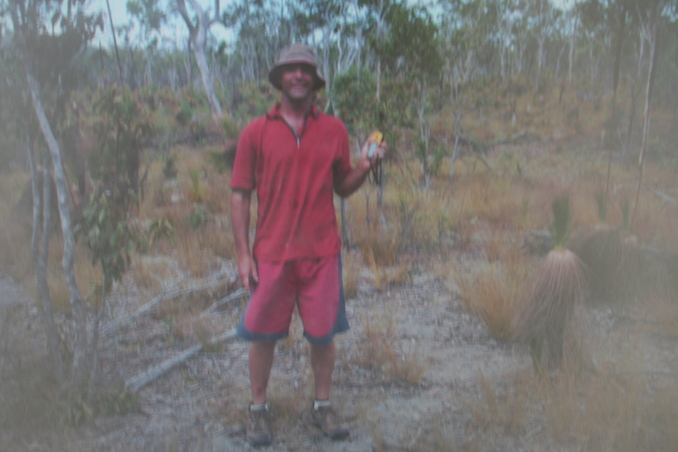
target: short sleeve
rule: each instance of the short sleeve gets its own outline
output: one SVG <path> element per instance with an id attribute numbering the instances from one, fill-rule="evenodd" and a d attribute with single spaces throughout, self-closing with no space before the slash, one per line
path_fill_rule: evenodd
<path id="1" fill-rule="evenodd" d="M 261 117 L 260 120 L 251 122 L 242 132 L 238 140 L 235 158 L 230 184 L 230 188 L 250 191 L 256 188 L 255 172 L 257 155 L 257 149 L 259 145 L 257 138 L 257 132 L 261 127 Z"/>
<path id="2" fill-rule="evenodd" d="M 348 133 L 343 123 L 339 122 L 339 136 L 337 140 L 337 152 L 333 170 L 334 172 L 333 177 L 335 182 L 343 180 L 352 170 L 350 151 L 350 147 Z"/>

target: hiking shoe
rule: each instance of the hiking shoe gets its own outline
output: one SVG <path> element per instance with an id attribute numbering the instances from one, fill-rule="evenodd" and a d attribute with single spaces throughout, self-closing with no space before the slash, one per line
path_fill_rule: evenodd
<path id="1" fill-rule="evenodd" d="M 339 440 L 347 438 L 349 435 L 349 431 L 347 427 L 343 425 L 334 411 L 331 406 L 319 406 L 321 407 L 311 409 L 313 424 L 322 429 L 323 434 L 333 440 Z"/>
<path id="2" fill-rule="evenodd" d="M 246 430 L 246 438 L 250 445 L 256 447 L 270 445 L 272 437 L 269 422 L 269 416 L 268 405 L 266 408 L 253 411 L 248 408 L 248 420 Z"/>

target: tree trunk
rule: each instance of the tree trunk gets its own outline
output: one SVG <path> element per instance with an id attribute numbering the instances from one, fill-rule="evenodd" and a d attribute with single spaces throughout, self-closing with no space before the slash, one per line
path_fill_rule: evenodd
<path id="1" fill-rule="evenodd" d="M 219 11 L 219 2 L 216 0 L 215 16 L 215 20 L 210 20 L 204 10 L 196 0 L 188 0 L 192 7 L 197 17 L 197 25 L 194 24 L 188 14 L 184 0 L 176 0 L 176 2 L 179 12 L 187 27 L 189 32 L 189 40 L 199 69 L 201 73 L 203 87 L 212 111 L 212 115 L 215 120 L 219 119 L 222 115 L 222 109 L 214 90 L 214 85 L 213 76 L 208 64 L 205 54 L 205 47 L 207 39 L 207 33 L 211 25 L 218 19 Z"/>
<path id="2" fill-rule="evenodd" d="M 40 187 L 38 170 L 34 158 L 32 146 L 32 140 L 29 135 L 27 139 L 26 149 L 28 156 L 29 165 L 31 173 L 31 182 L 33 206 L 32 219 L 33 217 L 32 226 L 31 251 L 33 259 L 37 259 L 38 255 L 41 204 L 40 199 Z"/>
<path id="3" fill-rule="evenodd" d="M 613 115 L 616 107 L 616 101 L 619 78 L 621 60 L 623 44 L 623 41 L 626 29 L 626 3 L 622 1 L 621 5 L 622 9 L 620 13 L 620 28 L 618 33 L 615 54 L 615 58 L 613 72 L 613 97 L 612 101 L 613 111 Z"/>
<path id="4" fill-rule="evenodd" d="M 638 207 L 640 190 L 642 181 L 644 162 L 644 157 L 647 145 L 647 139 L 650 123 L 650 114 L 651 98 L 654 79 L 656 71 L 657 56 L 659 44 L 659 35 L 658 31 L 659 25 L 659 13 L 662 8 L 662 1 L 657 3 L 655 11 L 653 11 L 651 38 L 651 44 L 652 50 L 646 90 L 645 116 L 643 133 L 641 150 L 639 156 L 639 174 L 634 209 L 630 224 L 633 226 Z"/>
<path id="5" fill-rule="evenodd" d="M 39 251 L 36 256 L 36 279 L 41 306 L 41 313 L 46 335 L 47 345 L 55 378 L 61 385 L 64 381 L 63 360 L 61 354 L 58 337 L 54 320 L 49 288 L 47 278 L 47 265 L 49 248 L 51 215 L 51 189 L 52 179 L 48 167 L 44 164 L 43 173 L 42 232 L 42 241 Z M 39 177 L 33 157 L 30 157 L 32 163 L 31 168 L 33 180 Z M 39 230 L 39 212 L 38 218 L 34 226 L 34 231 Z M 38 193 L 38 206 L 40 205 Z"/>
<path id="6" fill-rule="evenodd" d="M 44 137 L 49 149 L 54 170 L 58 204 L 64 244 L 62 264 L 65 273 L 67 286 L 69 291 L 70 302 L 75 323 L 75 340 L 73 354 L 72 377 L 75 385 L 82 381 L 86 355 L 87 342 L 86 331 L 86 320 L 85 311 L 80 292 L 77 286 L 74 268 L 74 239 L 71 224 L 70 209 L 68 205 L 68 191 L 64 169 L 59 146 L 53 134 L 42 104 L 38 82 L 33 76 L 27 64 L 25 64 L 27 79 L 32 98 L 34 109 Z"/>
<path id="7" fill-rule="evenodd" d="M 569 60 L 568 77 L 568 84 L 572 85 L 572 76 L 574 60 L 574 53 L 576 33 L 578 21 L 579 14 L 577 10 L 577 1 L 575 0 L 573 8 L 575 9 L 575 14 L 573 27 L 572 34 L 570 38 Z"/>

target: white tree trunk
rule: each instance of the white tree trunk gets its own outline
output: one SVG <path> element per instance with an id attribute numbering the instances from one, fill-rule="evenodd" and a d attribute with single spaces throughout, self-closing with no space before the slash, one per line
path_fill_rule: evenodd
<path id="1" fill-rule="evenodd" d="M 57 380 L 62 385 L 64 381 L 64 375 L 63 362 L 53 315 L 52 306 L 47 278 L 47 263 L 48 259 L 51 219 L 51 176 L 48 168 L 44 165 L 42 177 L 43 181 L 42 224 L 42 239 L 39 251 L 36 255 L 36 280 L 42 309 L 41 313 L 46 335 L 47 345 L 52 365 L 52 369 Z M 37 180 L 40 176 L 31 155 L 31 165 L 32 179 Z M 34 231 L 40 230 L 40 216 L 38 211 L 38 218 L 34 220 Z M 34 209 L 36 202 L 40 210 L 40 196 L 38 192 L 37 199 L 34 195 Z M 29 154 L 33 153 L 29 149 Z"/>
<path id="2" fill-rule="evenodd" d="M 64 246 L 62 264 L 65 273 L 66 281 L 69 292 L 69 297 L 75 324 L 75 340 L 73 354 L 72 377 L 76 385 L 82 380 L 85 365 L 87 344 L 85 311 L 80 292 L 77 286 L 74 268 L 74 240 L 71 223 L 70 210 L 68 203 L 68 189 L 60 149 L 47 118 L 41 101 L 39 85 L 26 65 L 27 79 L 32 98 L 34 109 L 44 137 L 49 149 L 53 166 Z"/>
<path id="3" fill-rule="evenodd" d="M 213 119 L 218 120 L 222 115 L 222 109 L 214 90 L 214 80 L 205 55 L 205 50 L 207 38 L 207 33 L 212 24 L 217 21 L 219 13 L 218 0 L 215 6 L 214 19 L 209 19 L 206 12 L 196 0 L 188 0 L 192 7 L 197 17 L 197 25 L 193 23 L 188 14 L 184 0 L 176 0 L 176 2 L 179 12 L 189 31 L 189 38 L 196 61 L 201 74 L 203 87 L 212 111 Z"/>

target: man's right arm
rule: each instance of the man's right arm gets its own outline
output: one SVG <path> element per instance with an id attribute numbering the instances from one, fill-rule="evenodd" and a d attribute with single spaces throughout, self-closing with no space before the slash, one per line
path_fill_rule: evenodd
<path id="1" fill-rule="evenodd" d="M 246 290 L 252 291 L 252 282 L 256 284 L 258 281 L 258 276 L 256 264 L 251 254 L 249 244 L 249 232 L 251 191 L 238 189 L 233 189 L 231 196 L 231 220 L 237 252 L 238 267 L 238 271 L 241 282 Z"/>

